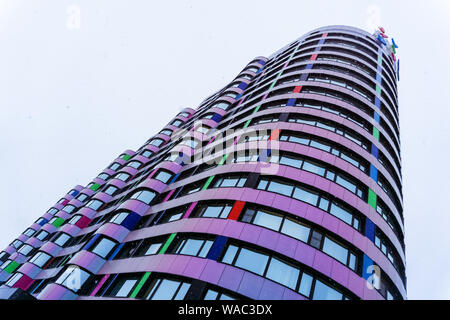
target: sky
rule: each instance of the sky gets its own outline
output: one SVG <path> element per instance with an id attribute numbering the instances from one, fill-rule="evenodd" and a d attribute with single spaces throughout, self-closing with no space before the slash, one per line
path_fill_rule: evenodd
<path id="1" fill-rule="evenodd" d="M 408 1 L 282 1 L 234 1 L 159 1 L 71 0 L 0 0 L 0 164 L 2 180 L 0 184 L 0 250 L 5 247 L 76 184 L 86 185 L 126 149 L 135 150 L 156 133 L 184 107 L 196 108 L 202 100 L 231 81 L 242 68 L 256 56 L 267 56 L 311 30 L 326 25 L 351 25 L 372 32 L 377 25 L 382 25 L 399 46 L 400 70 L 399 97 L 408 288 L 408 299 L 450 299 L 450 241 L 447 236 L 450 225 L 450 216 L 447 201 L 450 190 L 450 173 L 445 169 L 450 155 L 449 61 L 450 0 Z"/>

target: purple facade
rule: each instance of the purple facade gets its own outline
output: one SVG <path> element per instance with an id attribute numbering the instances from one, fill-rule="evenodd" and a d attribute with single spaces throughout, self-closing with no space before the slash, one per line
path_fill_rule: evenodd
<path id="1" fill-rule="evenodd" d="M 126 150 L 86 186 L 75 186 L 0 254 L 0 299 L 36 298 L 41 299 L 103 299 L 200 300 L 245 299 L 288 300 L 406 299 L 405 258 L 397 86 L 398 66 L 395 55 L 395 46 L 389 43 L 382 28 L 373 34 L 352 27 L 330 26 L 310 32 L 268 57 L 257 57 L 248 64 L 231 83 L 202 102 L 196 109 L 186 108 L 137 151 Z"/>

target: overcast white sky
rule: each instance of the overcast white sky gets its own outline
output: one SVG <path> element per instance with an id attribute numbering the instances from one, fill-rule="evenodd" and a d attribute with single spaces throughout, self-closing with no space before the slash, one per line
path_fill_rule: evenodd
<path id="1" fill-rule="evenodd" d="M 450 243 L 447 236 L 450 225 L 449 200 L 450 188 L 448 165 L 450 140 L 449 52 L 450 0 L 410 1 L 233 1 L 162 1 L 64 0 L 0 0 L 0 164 L 2 180 L 0 187 L 0 250 L 21 233 L 70 189 L 77 184 L 85 185 L 125 149 L 136 149 L 161 128 L 183 107 L 196 107 L 206 97 L 230 81 L 253 58 L 260 55 L 267 56 L 310 30 L 324 25 L 345 24 L 366 29 L 378 19 L 399 46 L 398 55 L 401 61 L 401 80 L 399 84 L 407 253 L 408 295 L 409 299 L 450 299 Z"/>

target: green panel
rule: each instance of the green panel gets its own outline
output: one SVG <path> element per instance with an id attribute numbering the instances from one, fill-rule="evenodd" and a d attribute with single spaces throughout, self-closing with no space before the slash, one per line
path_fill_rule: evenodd
<path id="1" fill-rule="evenodd" d="M 99 189 L 100 187 L 100 185 L 96 183 L 95 183 L 89 188 L 94 191 L 95 191 Z"/>
<path id="2" fill-rule="evenodd" d="M 152 272 L 146 272 L 143 276 L 130 296 L 130 298 L 135 298 L 146 281 L 149 277 L 151 273 Z"/>
<path id="3" fill-rule="evenodd" d="M 225 154 L 221 160 L 218 164 L 218 166 L 224 165 L 223 164 L 223 162 L 224 164 L 228 156 L 228 154 Z"/>
<path id="4" fill-rule="evenodd" d="M 52 224 L 52 225 L 56 227 L 60 227 L 64 222 L 65 220 L 62 218 L 60 217 L 56 219 Z"/>
<path id="5" fill-rule="evenodd" d="M 247 120 L 247 121 L 244 126 L 243 128 L 247 128 L 249 125 L 251 121 L 251 119 Z"/>
<path id="6" fill-rule="evenodd" d="M 258 112 L 258 111 L 261 106 L 260 105 L 256 107 L 253 112 L 254 113 Z"/>
<path id="7" fill-rule="evenodd" d="M 368 204 L 376 210 L 377 202 L 377 196 L 372 189 L 369 188 L 368 199 Z"/>
<path id="8" fill-rule="evenodd" d="M 158 254 L 164 254 L 171 243 L 175 237 L 176 235 L 176 233 L 172 233 L 167 240 L 161 249 Z"/>
<path id="9" fill-rule="evenodd" d="M 376 85 L 376 91 L 379 96 L 381 96 L 381 87 L 378 85 Z"/>
<path id="10" fill-rule="evenodd" d="M 378 129 L 374 126 L 373 129 L 373 135 L 378 141 L 379 139 L 380 134 Z"/>
<path id="11" fill-rule="evenodd" d="M 378 63 L 381 67 L 383 61 L 382 60 L 382 56 L 378 56 Z"/>
<path id="12" fill-rule="evenodd" d="M 205 184 L 202 188 L 201 190 L 205 190 L 207 189 L 214 178 L 216 176 L 212 176 L 210 177 L 209 177 Z"/>
<path id="13" fill-rule="evenodd" d="M 13 272 L 19 267 L 19 263 L 18 263 L 15 261 L 11 261 L 8 265 L 4 270 L 5 271 L 8 273 L 12 273 Z"/>
<path id="14" fill-rule="evenodd" d="M 121 158 L 126 161 L 127 161 L 132 157 L 130 155 L 126 154 L 124 154 Z"/>

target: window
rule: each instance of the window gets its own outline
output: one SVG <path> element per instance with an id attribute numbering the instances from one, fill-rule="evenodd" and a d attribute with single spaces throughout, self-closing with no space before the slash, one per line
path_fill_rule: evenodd
<path id="1" fill-rule="evenodd" d="M 97 178 L 104 180 L 107 180 L 109 176 L 109 175 L 105 173 L 102 173 L 98 175 Z"/>
<path id="2" fill-rule="evenodd" d="M 22 278 L 23 274 L 21 273 L 17 273 L 15 274 L 9 279 L 8 280 L 5 284 L 7 286 L 12 287 Z"/>
<path id="3" fill-rule="evenodd" d="M 165 279 L 154 279 L 151 284 L 145 299 L 150 300 L 183 300 L 187 292 L 190 287 L 190 284 L 185 282 L 175 280 Z"/>
<path id="4" fill-rule="evenodd" d="M 22 245 L 23 242 L 17 239 L 15 240 L 10 244 L 17 249 L 18 248 Z"/>
<path id="5" fill-rule="evenodd" d="M 173 251 L 173 253 L 178 254 L 196 256 L 204 258 L 206 257 L 213 243 L 214 242 L 210 240 L 198 239 L 189 238 L 191 239 L 184 239 L 180 240 Z"/>
<path id="6" fill-rule="evenodd" d="M 76 215 L 72 217 L 68 222 L 68 224 L 74 225 L 75 224 L 80 220 L 82 216 L 80 215 Z"/>
<path id="7" fill-rule="evenodd" d="M 107 186 L 105 190 L 103 192 L 108 195 L 113 196 L 114 194 L 119 188 L 115 186 L 111 185 Z"/>
<path id="8" fill-rule="evenodd" d="M 164 129 L 166 130 L 163 130 L 159 133 L 162 134 L 166 135 L 171 136 L 171 135 L 173 131 L 169 129 Z"/>
<path id="9" fill-rule="evenodd" d="M 109 166 L 109 170 L 110 168 L 111 170 L 116 171 L 121 165 L 119 163 L 115 162 Z"/>
<path id="10" fill-rule="evenodd" d="M 122 173 L 124 172 L 117 174 L 114 178 L 122 181 L 125 182 L 131 177 L 131 175 L 127 173 Z"/>
<path id="11" fill-rule="evenodd" d="M 89 273 L 76 266 L 69 266 L 61 275 L 56 281 L 55 283 L 60 284 L 75 292 L 79 291 L 83 285 L 88 279 L 91 275 Z"/>
<path id="12" fill-rule="evenodd" d="M 47 212 L 48 213 L 52 215 L 53 215 L 58 212 L 58 209 L 54 208 L 50 208 Z"/>
<path id="13" fill-rule="evenodd" d="M 147 158 L 149 158 L 153 153 L 153 152 L 149 150 L 145 150 L 140 154 L 143 156 Z"/>
<path id="14" fill-rule="evenodd" d="M 28 228 L 23 234 L 29 237 L 31 237 L 36 231 L 34 229 Z"/>
<path id="15" fill-rule="evenodd" d="M 157 138 L 152 140 L 151 140 L 149 144 L 154 146 L 156 147 L 160 147 L 164 142 L 164 140 Z"/>
<path id="16" fill-rule="evenodd" d="M 143 164 L 140 162 L 136 161 L 132 161 L 128 163 L 127 166 L 127 167 L 131 167 L 135 169 L 139 169 L 139 167 Z"/>
<path id="17" fill-rule="evenodd" d="M 65 233 L 61 233 L 53 242 L 59 246 L 62 247 L 70 240 L 71 236 Z"/>
<path id="18" fill-rule="evenodd" d="M 38 240 L 42 241 L 50 234 L 44 230 L 42 230 L 35 236 Z"/>
<path id="19" fill-rule="evenodd" d="M 86 204 L 87 209 L 88 208 L 90 208 L 96 211 L 100 209 L 99 208 L 103 205 L 103 202 L 99 200 L 95 199 L 94 199 L 90 201 Z"/>
<path id="20" fill-rule="evenodd" d="M 152 191 L 148 190 L 142 190 L 134 193 L 131 197 L 131 199 L 133 199 L 138 200 L 147 204 L 150 204 L 152 200 L 156 197 L 156 193 Z"/>
<path id="21" fill-rule="evenodd" d="M 116 245 L 116 242 L 113 241 L 107 238 L 103 237 L 96 241 L 89 249 L 89 251 L 90 251 L 105 259 L 107 258 L 110 253 L 112 253 L 112 252 Z"/>
<path id="22" fill-rule="evenodd" d="M 155 179 L 160 181 L 164 183 L 166 183 L 170 180 L 173 175 L 167 171 L 160 170 L 156 175 L 154 178 Z"/>
<path id="23" fill-rule="evenodd" d="M 237 299 L 229 295 L 215 290 L 209 289 L 206 292 L 204 297 L 203 300 L 235 300 Z"/>
<path id="24" fill-rule="evenodd" d="M 262 275 L 269 259 L 267 255 L 251 250 L 244 248 L 242 248 L 237 255 L 234 265 L 257 274 Z"/>
<path id="25" fill-rule="evenodd" d="M 299 269 L 289 265 L 275 258 L 272 258 L 269 265 L 266 277 L 274 281 L 282 284 L 294 290 L 296 289 L 298 278 L 300 273 Z"/>
<path id="26" fill-rule="evenodd" d="M 207 206 L 202 206 L 198 209 L 197 210 L 195 216 L 206 218 L 219 218 L 226 219 L 232 208 L 232 205 L 205 205 Z"/>
<path id="27" fill-rule="evenodd" d="M 69 214 L 70 214 L 74 211 L 76 207 L 73 205 L 67 205 L 63 207 L 62 210 L 63 211 Z"/>
<path id="28" fill-rule="evenodd" d="M 246 179 L 246 177 L 235 177 L 237 178 L 231 177 L 219 177 L 216 181 L 213 186 L 214 188 L 221 187 L 243 187 L 245 183 Z"/>
<path id="29" fill-rule="evenodd" d="M 41 268 L 51 259 L 51 256 L 48 254 L 44 252 L 38 252 L 31 258 L 29 262 L 32 263 Z"/>
<path id="30" fill-rule="evenodd" d="M 129 214 L 128 212 L 119 212 L 114 215 L 109 222 L 111 223 L 118 224 L 120 225 L 126 218 Z"/>
<path id="31" fill-rule="evenodd" d="M 80 194 L 79 194 L 77 198 L 79 201 L 84 202 L 88 197 L 89 196 L 83 193 L 82 193 Z"/>
<path id="32" fill-rule="evenodd" d="M 342 300 L 343 296 L 342 293 L 341 293 L 320 281 L 316 279 L 313 297 L 312 299 L 315 300 Z"/>
<path id="33" fill-rule="evenodd" d="M 22 245 L 20 248 L 19 248 L 17 252 L 23 254 L 25 256 L 27 256 L 33 249 L 33 247 L 27 244 Z"/>
<path id="34" fill-rule="evenodd" d="M 227 108 L 228 108 L 230 104 L 228 103 L 220 102 L 216 104 L 211 107 L 219 108 L 223 110 L 227 110 Z"/>

